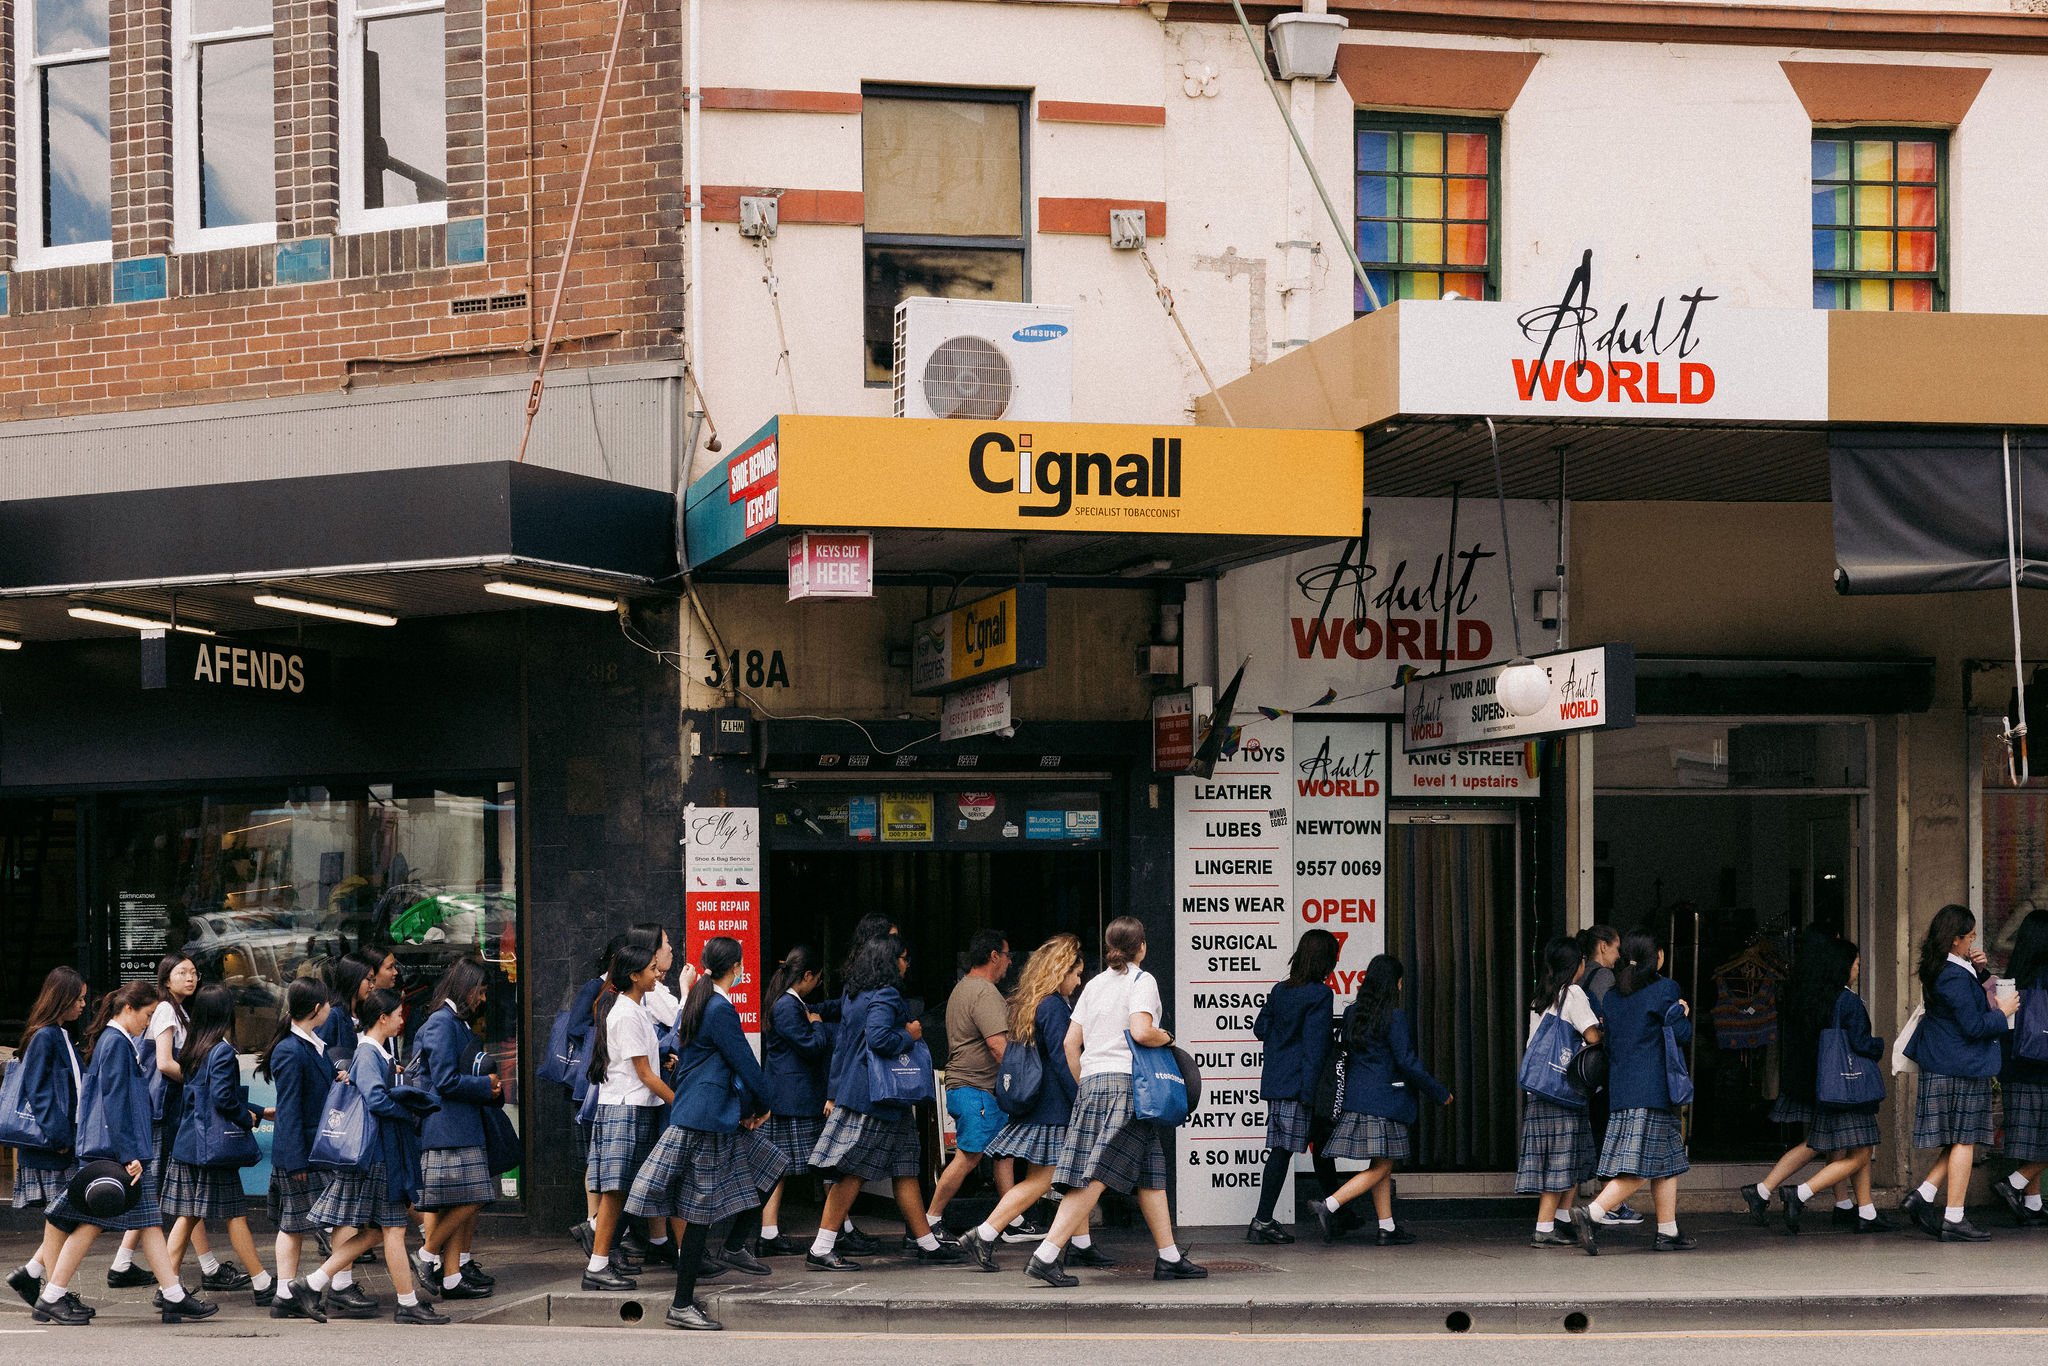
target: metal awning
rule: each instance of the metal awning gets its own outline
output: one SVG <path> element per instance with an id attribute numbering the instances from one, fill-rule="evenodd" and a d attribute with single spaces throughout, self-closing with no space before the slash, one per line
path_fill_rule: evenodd
<path id="1" fill-rule="evenodd" d="M 675 501 L 663 492 L 509 462 L 490 462 L 0 502 L 0 630 L 28 641 L 118 635 L 125 629 L 75 619 L 69 609 L 84 605 L 183 622 L 225 633 L 292 626 L 301 617 L 253 603 L 259 592 L 416 618 L 516 609 L 531 603 L 483 591 L 494 578 L 611 597 L 650 597 L 674 574 Z"/>

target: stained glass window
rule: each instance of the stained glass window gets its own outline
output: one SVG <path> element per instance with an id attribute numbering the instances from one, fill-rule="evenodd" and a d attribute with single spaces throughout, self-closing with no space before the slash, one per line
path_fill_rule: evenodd
<path id="1" fill-rule="evenodd" d="M 1498 124 L 1473 120 L 1392 118 L 1363 112 L 1356 123 L 1356 248 L 1381 305 L 1401 299 L 1436 299 L 1452 292 L 1474 299 L 1494 298 L 1497 272 L 1497 222 Z M 1356 313 L 1372 312 L 1375 306 L 1362 287 L 1354 287 Z"/>
<path id="2" fill-rule="evenodd" d="M 1826 309 L 1927 312 L 1946 309 L 1945 252 L 1943 247 L 1946 145 L 1944 135 L 1926 130 L 1858 129 L 1816 130 L 1812 146 L 1812 231 L 1815 307 Z"/>

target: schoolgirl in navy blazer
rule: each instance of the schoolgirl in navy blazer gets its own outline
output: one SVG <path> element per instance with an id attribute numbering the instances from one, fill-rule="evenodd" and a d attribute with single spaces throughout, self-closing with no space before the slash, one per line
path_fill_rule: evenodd
<path id="1" fill-rule="evenodd" d="M 1069 1124 L 1077 1092 L 1077 1083 L 1067 1063 L 1064 1044 L 1072 1019 L 1072 1006 L 1067 998 L 1055 990 L 1043 999 L 1034 1012 L 1034 1046 L 1040 1053 L 1043 1076 L 1038 1098 L 1030 1112 L 1013 1120 L 1016 1124 L 1064 1127 Z"/>
<path id="2" fill-rule="evenodd" d="M 75 1120 L 81 1071 L 68 1032 L 63 1026 L 52 1024 L 38 1029 L 30 1039 L 17 1065 L 24 1070 L 24 1098 L 56 1146 L 49 1148 L 20 1148 L 16 1150 L 19 1164 L 40 1170 L 63 1170 L 76 1160 L 71 1152 L 75 1139 Z"/>
<path id="3" fill-rule="evenodd" d="M 765 1090 L 769 1111 L 779 1115 L 814 1118 L 824 1111 L 827 1075 L 833 1054 L 836 1029 L 830 1022 L 812 1022 L 813 1010 L 792 992 L 784 992 L 770 1007 L 771 1026 L 763 1039 Z"/>
<path id="4" fill-rule="evenodd" d="M 251 1131 L 261 1122 L 261 1112 L 249 1106 L 240 1080 L 239 1059 L 233 1044 L 224 1038 L 211 1047 L 194 1076 L 186 1078 L 183 1105 L 172 1150 L 174 1161 L 201 1166 L 200 1147 L 205 1129 L 218 1116 Z"/>
<path id="5" fill-rule="evenodd" d="M 1272 988 L 1254 1023 L 1254 1034 L 1265 1043 L 1260 1092 L 1262 1099 L 1311 1102 L 1330 1043 L 1329 1023 L 1334 992 L 1321 980 L 1296 985 L 1281 983 Z"/>
<path id="6" fill-rule="evenodd" d="M 1925 994 L 1923 1018 L 1906 1050 L 1923 1072 L 1966 1078 L 1996 1077 L 2002 1062 L 2000 1044 L 2008 1029 L 2006 1015 L 1990 1003 L 1975 972 L 1950 960 L 1943 965 L 1932 990 Z"/>
<path id="7" fill-rule="evenodd" d="M 909 1113 L 908 1106 L 892 1102 L 875 1102 L 869 1089 L 868 1056 L 894 1058 L 908 1051 L 915 1040 L 905 1027 L 912 1021 L 900 991 L 894 987 L 880 987 L 844 1001 L 842 1021 L 834 1050 L 828 1086 L 835 1104 L 860 1114 L 873 1113 L 892 1119 Z"/>
<path id="8" fill-rule="evenodd" d="M 1663 1027 L 1682 993 L 1676 980 L 1661 975 L 1638 991 L 1626 994 L 1617 989 L 1605 996 L 1605 1042 L 1609 1060 L 1609 1106 L 1612 1113 L 1633 1109 L 1670 1110 L 1672 1105 L 1665 1066 Z M 1681 1012 L 1668 1020 L 1676 1041 L 1682 1046 L 1692 1039 L 1692 1026 L 1689 1014 Z"/>
<path id="9" fill-rule="evenodd" d="M 1415 1050 L 1405 1009 L 1397 1007 L 1392 1010 L 1387 1033 L 1359 1048 L 1347 1048 L 1344 1109 L 1348 1113 L 1371 1115 L 1405 1124 L 1414 1124 L 1419 1116 L 1415 1093 L 1418 1089 L 1439 1105 L 1446 1103 L 1451 1092 L 1423 1067 Z M 1351 1024 L 1359 1006 L 1355 1000 L 1344 1012 L 1344 1038 L 1352 1038 Z"/>
<path id="10" fill-rule="evenodd" d="M 1833 1008 L 1832 1021 L 1834 1026 L 1843 1030 L 1849 1047 L 1854 1054 L 1873 1060 L 1882 1060 L 1885 1050 L 1885 1040 L 1871 1032 L 1869 1013 L 1861 997 L 1853 990 L 1843 988 Z M 1871 1102 L 1863 1105 L 1835 1107 L 1847 1112 L 1877 1114 L 1882 1102 Z"/>
<path id="11" fill-rule="evenodd" d="M 418 1198 L 421 1120 L 417 1111 L 399 1102 L 393 1095 L 393 1088 L 399 1084 L 393 1060 L 375 1040 L 360 1039 L 350 1074 L 376 1124 L 373 1161 L 385 1166 L 388 1199 L 412 1203 Z"/>
<path id="12" fill-rule="evenodd" d="M 669 1125 L 706 1132 L 731 1134 L 740 1130 L 742 1120 L 767 1110 L 767 1080 L 747 1043 L 736 1008 L 723 994 L 715 991 L 707 1001 L 697 1030 L 678 1062 L 679 1082 L 669 1115 Z"/>
<path id="13" fill-rule="evenodd" d="M 275 1116 L 271 1152 L 272 1168 L 292 1174 L 309 1168 L 309 1149 L 323 1121 L 325 1099 L 339 1072 L 332 1060 L 295 1032 L 287 1032 L 270 1052 L 269 1067 L 275 1090 Z M 329 1010 L 329 1020 L 340 1014 L 339 1010 Z"/>
<path id="14" fill-rule="evenodd" d="M 106 1121 L 107 1133 L 98 1143 L 80 1134 L 78 1156 L 81 1162 L 107 1157 L 123 1164 L 149 1161 L 155 1156 L 152 1138 L 152 1108 L 146 1079 L 137 1049 L 137 1039 L 118 1026 L 110 1024 L 100 1037 L 83 1078 L 84 1086 L 78 1114 L 83 1116 L 88 1098 L 96 1100 Z"/>
<path id="15" fill-rule="evenodd" d="M 421 1127 L 421 1147 L 429 1149 L 483 1148 L 487 1145 L 481 1108 L 495 1103 L 491 1074 L 476 1071 L 476 1062 L 485 1045 L 449 1003 L 431 1013 L 414 1037 L 415 1056 L 425 1056 L 424 1083 L 440 1102 L 440 1108 L 428 1116 Z"/>

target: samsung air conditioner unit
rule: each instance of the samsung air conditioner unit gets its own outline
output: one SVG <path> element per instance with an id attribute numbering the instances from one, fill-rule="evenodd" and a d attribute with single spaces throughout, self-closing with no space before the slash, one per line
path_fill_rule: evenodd
<path id="1" fill-rule="evenodd" d="M 894 414 L 901 417 L 981 420 L 1069 420 L 1072 414 L 1072 308 L 1060 306 L 918 297 L 899 302 L 895 312 Z"/>

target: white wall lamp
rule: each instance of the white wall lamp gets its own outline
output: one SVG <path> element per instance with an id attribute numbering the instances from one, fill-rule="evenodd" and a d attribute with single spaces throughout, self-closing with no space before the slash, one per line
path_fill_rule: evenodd
<path id="1" fill-rule="evenodd" d="M 357 624 L 384 627 L 394 626 L 398 620 L 395 616 L 329 603 L 267 593 L 254 595 L 253 600 L 255 604 L 279 610 Z"/>
<path id="2" fill-rule="evenodd" d="M 6 636 L 0 636 L 0 651 L 20 651 L 23 647 L 23 641 L 17 638 Z"/>
<path id="3" fill-rule="evenodd" d="M 1268 22 L 1267 29 L 1279 75 L 1282 80 L 1309 79 L 1319 81 L 1332 81 L 1341 36 L 1348 27 L 1348 19 L 1340 15 L 1296 11 L 1277 14 Z"/>
<path id="4" fill-rule="evenodd" d="M 215 631 L 189 624 L 90 607 L 71 607 L 66 611 L 71 618 L 141 631 L 161 631 L 174 629 L 182 633 L 200 636 L 214 636 Z"/>
<path id="5" fill-rule="evenodd" d="M 602 612 L 617 612 L 621 605 L 617 598 L 582 594 L 514 581 L 499 580 L 485 583 L 485 592 L 548 604 Z"/>

